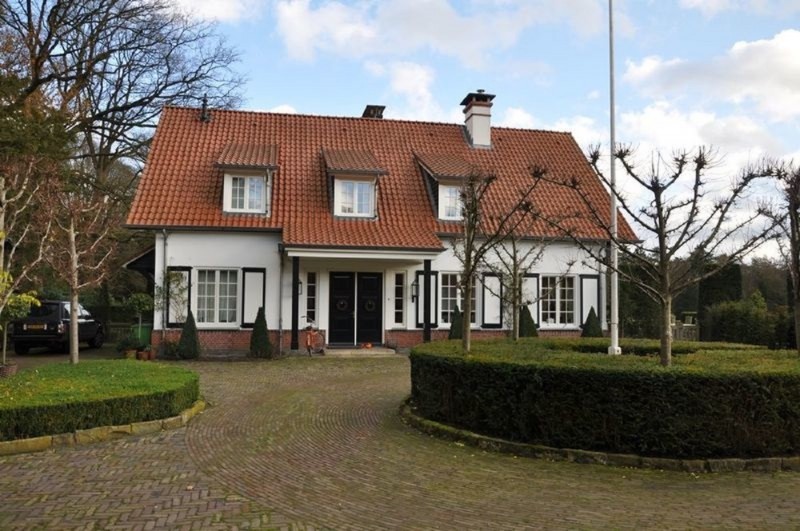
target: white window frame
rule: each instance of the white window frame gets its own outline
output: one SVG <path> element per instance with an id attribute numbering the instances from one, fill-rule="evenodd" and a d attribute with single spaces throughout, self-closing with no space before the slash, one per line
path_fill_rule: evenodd
<path id="1" fill-rule="evenodd" d="M 406 289 L 407 283 L 406 281 L 407 275 L 405 271 L 396 271 L 391 274 L 392 305 L 391 309 L 393 328 L 404 328 L 407 314 L 407 298 Z M 400 320 L 397 319 L 399 313 Z"/>
<path id="2" fill-rule="evenodd" d="M 543 328 L 578 328 L 576 312 L 578 304 L 578 295 L 576 277 L 572 275 L 541 275 L 539 279 L 540 292 L 539 303 L 540 312 L 541 312 L 539 325 Z M 572 322 L 563 322 L 562 315 L 569 312 L 563 308 L 567 301 L 564 297 L 565 290 L 570 290 L 572 295 L 571 301 L 572 307 L 571 316 Z M 548 307 L 551 301 L 555 303 L 555 321 L 545 321 L 545 313 L 550 311 Z M 554 291 L 555 298 L 547 297 L 549 288 Z M 545 286 L 550 283 L 555 278 L 555 286 Z M 571 283 L 571 287 L 566 285 Z"/>
<path id="3" fill-rule="evenodd" d="M 195 280 L 196 290 L 195 299 L 195 318 L 198 328 L 207 327 L 221 327 L 230 328 L 239 327 L 242 317 L 240 313 L 242 278 L 242 273 L 239 269 L 210 267 L 198 267 L 195 271 Z M 234 289 L 233 311 L 234 319 L 230 321 L 220 321 L 221 273 L 229 274 L 233 272 L 236 276 L 236 281 Z M 202 273 L 204 275 L 209 272 L 213 274 L 213 293 L 210 294 L 213 304 L 211 319 L 210 321 L 205 314 L 206 309 L 201 310 L 200 305 L 201 297 L 205 297 L 200 279 Z M 226 309 L 228 313 L 232 309 Z"/>
<path id="4" fill-rule="evenodd" d="M 377 200 L 376 193 L 376 179 L 361 179 L 347 177 L 349 178 L 336 178 L 334 181 L 334 212 L 336 216 L 345 217 L 350 217 L 371 218 L 375 217 Z M 365 211 L 359 211 L 358 189 L 365 186 L 369 188 L 368 193 L 368 202 Z M 348 185 L 352 185 L 352 204 L 344 202 L 345 196 L 345 189 Z M 352 211 L 347 210 L 348 206 Z"/>
<path id="5" fill-rule="evenodd" d="M 450 183 L 439 183 L 438 188 L 438 200 L 439 218 L 445 220 L 452 220 L 459 221 L 463 219 L 463 205 L 461 197 L 461 185 Z M 455 194 L 457 215 L 447 215 L 448 208 L 453 206 L 449 201 L 453 198 L 451 194 Z"/>
<path id="6" fill-rule="evenodd" d="M 271 201 L 271 172 L 261 173 L 240 173 L 226 173 L 224 177 L 223 206 L 223 212 L 240 213 L 269 214 Z M 249 208 L 250 196 L 250 185 L 252 181 L 261 181 L 263 188 L 263 193 L 262 204 L 255 208 Z M 244 187 L 243 208 L 237 208 L 233 206 L 233 191 L 234 179 L 244 179 Z"/>
<path id="7" fill-rule="evenodd" d="M 449 328 L 451 324 L 450 319 L 450 307 L 446 313 L 444 304 L 443 289 L 452 287 L 446 284 L 445 279 L 455 275 L 456 283 L 456 300 L 462 315 L 464 310 L 462 302 L 461 279 L 461 274 L 454 272 L 442 272 L 440 275 L 439 289 L 437 294 L 439 303 L 439 322 L 441 327 L 445 328 Z M 476 283 L 473 281 L 472 292 L 472 308 L 470 318 L 470 325 L 477 325 L 477 306 L 478 302 L 477 295 Z"/>

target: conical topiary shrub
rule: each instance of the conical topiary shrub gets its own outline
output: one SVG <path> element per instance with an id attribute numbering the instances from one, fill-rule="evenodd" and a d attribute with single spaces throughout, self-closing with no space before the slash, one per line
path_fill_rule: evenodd
<path id="1" fill-rule="evenodd" d="M 183 326 L 182 332 L 177 347 L 177 354 L 180 359 L 195 359 L 199 358 L 201 349 L 196 323 L 191 310 L 189 310 L 187 319 Z"/>
<path id="2" fill-rule="evenodd" d="M 603 334 L 601 324 L 593 306 L 590 310 L 585 322 L 582 326 L 582 330 L 581 337 L 603 337 Z"/>
<path id="3" fill-rule="evenodd" d="M 260 307 L 258 310 L 251 337 L 249 355 L 251 357 L 272 359 L 273 355 L 273 350 L 268 331 L 264 308 Z"/>
<path id="4" fill-rule="evenodd" d="M 519 333 L 519 337 L 538 337 L 537 326 L 533 318 L 527 305 L 522 305 L 520 308 Z"/>
<path id="5" fill-rule="evenodd" d="M 462 339 L 463 325 L 463 319 L 462 314 L 459 309 L 457 304 L 454 309 L 451 313 L 451 324 L 448 336 L 448 339 Z"/>

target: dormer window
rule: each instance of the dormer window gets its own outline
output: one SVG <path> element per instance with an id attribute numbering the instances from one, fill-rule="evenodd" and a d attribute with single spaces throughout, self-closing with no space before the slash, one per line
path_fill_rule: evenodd
<path id="1" fill-rule="evenodd" d="M 334 185 L 335 205 L 334 211 L 336 215 L 341 216 L 368 217 L 374 217 L 375 213 L 375 180 L 350 180 L 337 178 Z"/>
<path id="2" fill-rule="evenodd" d="M 369 151 L 323 149 L 322 154 L 329 180 L 332 185 L 332 209 L 335 216 L 344 217 L 373 218 L 377 216 L 377 187 L 378 177 L 387 174 L 373 154 Z"/>
<path id="3" fill-rule="evenodd" d="M 439 208 L 439 218 L 445 220 L 462 220 L 462 210 L 461 187 L 457 185 L 440 184 L 438 186 Z"/>
<path id="4" fill-rule="evenodd" d="M 222 169 L 224 174 L 222 211 L 232 213 L 241 213 L 264 214 L 269 215 L 271 202 L 271 190 L 278 159 L 278 146 L 263 144 L 229 144 L 223 148 L 216 162 L 216 166 Z"/>
<path id="5" fill-rule="evenodd" d="M 253 175 L 239 174 L 229 174 L 225 173 L 223 208 L 224 212 L 244 213 L 253 213 L 268 214 L 270 188 L 270 174 Z"/>

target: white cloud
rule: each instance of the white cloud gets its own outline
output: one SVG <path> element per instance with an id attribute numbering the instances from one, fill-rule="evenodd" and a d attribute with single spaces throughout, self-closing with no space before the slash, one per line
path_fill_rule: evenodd
<path id="1" fill-rule="evenodd" d="M 691 9 L 700 11 L 703 15 L 710 18 L 726 11 L 743 11 L 780 16 L 791 14 L 800 10 L 800 0 L 680 0 L 679 5 L 685 9 Z"/>
<path id="2" fill-rule="evenodd" d="M 533 129 L 536 125 L 536 121 L 532 114 L 521 108 L 515 107 L 508 107 L 505 111 L 502 119 L 497 122 L 496 125 L 505 127 Z"/>
<path id="3" fill-rule="evenodd" d="M 723 99 L 738 105 L 753 103 L 758 111 L 774 121 L 787 121 L 800 118 L 800 93 L 797 82 L 800 77 L 800 30 L 786 30 L 775 35 L 772 39 L 735 43 L 725 55 L 706 61 L 664 60 L 657 57 L 647 57 L 639 63 L 629 63 L 623 79 L 640 87 L 651 96 L 689 92 Z"/>
<path id="4" fill-rule="evenodd" d="M 179 11 L 192 17 L 207 20 L 213 20 L 225 22 L 231 22 L 240 20 L 246 17 L 252 17 L 254 13 L 258 13 L 263 8 L 264 0 L 228 0 L 224 1 L 214 0 L 170 0 Z"/>
<path id="5" fill-rule="evenodd" d="M 310 61 L 318 53 L 329 53 L 346 57 L 395 56 L 425 50 L 456 58 L 469 67 L 482 68 L 493 53 L 514 46 L 523 31 L 531 26 L 565 21 L 581 36 L 594 35 L 604 30 L 605 1 L 599 0 L 511 0 L 503 1 L 479 0 L 472 3 L 470 8 L 450 0 L 389 0 L 346 3 L 341 0 L 329 0 L 321 3 L 310 0 L 278 0 L 276 7 L 278 30 L 291 58 Z"/>
<path id="6" fill-rule="evenodd" d="M 268 112 L 288 114 L 296 114 L 297 112 L 296 108 L 291 105 L 287 104 L 282 104 L 269 109 Z"/>
<path id="7" fill-rule="evenodd" d="M 389 85 L 389 99 L 398 99 L 398 105 L 388 105 L 384 114 L 386 118 L 431 121 L 459 121 L 459 115 L 454 113 L 455 109 L 449 112 L 445 110 L 435 99 L 433 93 L 433 85 L 436 77 L 435 70 L 429 66 L 412 62 L 402 61 L 384 65 L 374 62 L 369 62 L 364 66 L 370 73 L 377 77 L 387 77 Z"/>
<path id="8" fill-rule="evenodd" d="M 586 99 L 589 100 L 595 100 L 599 99 L 601 93 L 597 90 L 592 90 L 587 94 Z"/>

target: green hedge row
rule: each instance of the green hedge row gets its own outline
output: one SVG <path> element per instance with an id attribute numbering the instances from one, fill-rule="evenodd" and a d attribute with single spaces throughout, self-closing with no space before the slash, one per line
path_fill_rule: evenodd
<path id="1" fill-rule="evenodd" d="M 411 355 L 412 400 L 418 415 L 486 435 L 533 444 L 659 457 L 686 458 L 757 457 L 800 454 L 800 372 L 796 369 L 774 369 L 775 364 L 765 363 L 761 370 L 745 372 L 717 367 L 699 369 L 696 363 L 669 369 L 659 368 L 655 360 L 651 363 L 610 362 L 606 367 L 598 356 L 573 353 L 552 364 L 542 359 L 511 363 L 488 356 L 468 357 L 452 354 L 431 344 L 416 348 Z M 593 359 L 587 365 L 580 362 L 581 357 Z M 780 359 L 776 366 L 786 367 Z"/>
<path id="2" fill-rule="evenodd" d="M 145 364 L 141 362 L 125 362 L 121 360 L 115 364 L 138 364 L 142 370 L 135 367 L 119 371 L 109 380 L 108 370 L 95 371 L 94 375 L 85 373 L 73 378 L 61 376 L 55 377 L 44 368 L 39 370 L 44 374 L 21 373 L 0 385 L 0 395 L 6 398 L 0 408 L 0 441 L 72 432 L 76 430 L 109 425 L 121 425 L 176 416 L 192 405 L 199 397 L 199 380 L 196 373 L 177 367 L 172 367 L 157 369 L 158 364 Z M 35 397 L 27 397 L 13 391 L 52 382 L 63 389 L 62 394 L 42 392 Z M 93 377 L 106 378 L 106 382 L 97 382 L 99 390 L 85 379 Z M 147 382 L 131 382 L 126 379 L 134 377 L 149 378 Z M 85 362 L 79 366 L 104 362 Z"/>

